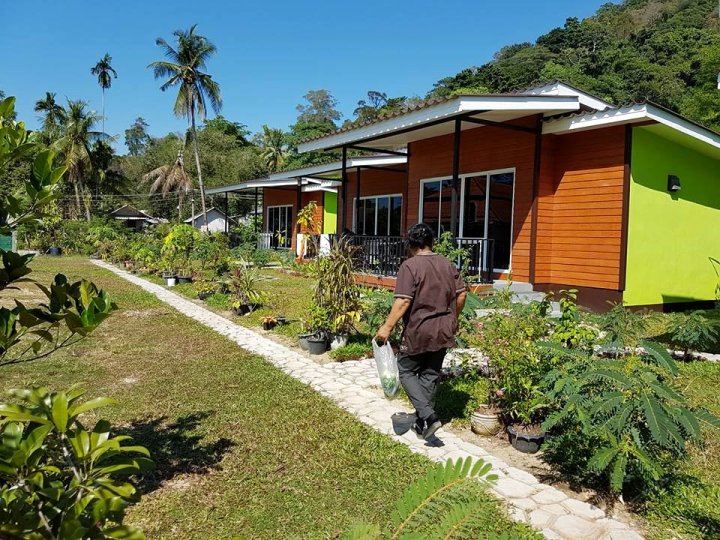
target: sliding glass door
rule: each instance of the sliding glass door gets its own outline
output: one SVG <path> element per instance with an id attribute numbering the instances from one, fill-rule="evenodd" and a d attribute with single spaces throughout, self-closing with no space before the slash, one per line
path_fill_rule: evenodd
<path id="1" fill-rule="evenodd" d="M 494 240 L 494 267 L 498 270 L 508 270 L 510 266 L 510 259 L 512 244 L 512 226 L 514 183 L 514 171 L 500 171 L 463 177 L 462 200 L 462 213 L 460 231 L 460 236 L 467 238 L 486 238 Z"/>
<path id="2" fill-rule="evenodd" d="M 515 174 L 513 170 L 483 172 L 461 176 L 460 211 L 458 232 L 461 238 L 486 238 L 494 240 L 494 270 L 508 270 L 510 266 L 512 243 L 512 228 L 514 185 Z M 452 210 L 454 198 L 451 178 L 441 180 L 425 180 L 421 184 L 420 219 L 432 228 L 438 238 L 444 231 L 453 231 L 452 223 L 456 220 Z"/>
<path id="3" fill-rule="evenodd" d="M 267 208 L 267 223 L 266 232 L 271 233 L 270 245 L 274 248 L 290 248 L 292 240 L 292 205 L 285 205 L 283 206 L 271 206 Z"/>

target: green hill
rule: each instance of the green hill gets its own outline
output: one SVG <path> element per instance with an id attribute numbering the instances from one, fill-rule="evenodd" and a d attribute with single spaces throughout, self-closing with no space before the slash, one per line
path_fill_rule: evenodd
<path id="1" fill-rule="evenodd" d="M 504 92 L 558 79 L 575 85 L 617 104 L 650 99 L 716 129 L 720 129 L 720 91 L 717 86 L 720 69 L 720 26 L 717 0 L 626 0 L 621 3 L 603 5 L 594 16 L 585 19 L 569 18 L 563 27 L 554 29 L 538 38 L 535 43 L 523 43 L 506 46 L 496 53 L 493 60 L 481 66 L 466 69 L 455 75 L 438 81 L 429 95 L 439 96 L 470 91 Z"/>

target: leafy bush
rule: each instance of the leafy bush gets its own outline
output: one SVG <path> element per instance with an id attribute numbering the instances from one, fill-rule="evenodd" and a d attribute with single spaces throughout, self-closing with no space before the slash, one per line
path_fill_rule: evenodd
<path id="1" fill-rule="evenodd" d="M 457 246 L 451 232 L 443 232 L 440 237 L 434 244 L 433 249 L 435 252 L 447 258 L 451 263 L 457 267 L 463 280 L 467 280 L 470 263 L 470 256 L 471 252 L 470 248 L 464 248 Z"/>
<path id="2" fill-rule="evenodd" d="M 168 267 L 189 274 L 191 273 L 190 262 L 192 258 L 195 247 L 201 242 L 202 236 L 200 232 L 192 226 L 185 224 L 174 225 L 164 239 L 161 254 Z"/>
<path id="3" fill-rule="evenodd" d="M 360 315 L 360 291 L 354 280 L 353 253 L 354 248 L 348 241 L 341 239 L 334 243 L 327 257 L 317 257 L 313 266 L 317 273 L 317 282 L 315 290 L 315 304 L 328 312 L 330 328 L 334 333 L 347 334 L 352 330 Z"/>
<path id="4" fill-rule="evenodd" d="M 143 539 L 144 535 L 139 530 L 123 524 L 124 513 L 129 505 L 139 500 L 139 495 L 134 485 L 119 479 L 149 469 L 152 465 L 145 447 L 122 445 L 129 437 L 111 435 L 111 427 L 107 421 L 100 419 L 90 431 L 80 422 L 79 415 L 112 403 L 107 397 L 81 402 L 82 391 L 74 387 L 65 392 L 50 393 L 44 388 L 11 391 L 18 404 L 0 403 L 0 438 L 0 536 L 29 538 L 81 538 L 85 539 L 126 538 Z"/>
<path id="5" fill-rule="evenodd" d="M 712 348 L 717 344 L 720 333 L 720 326 L 717 321 L 707 318 L 703 311 L 694 311 L 694 312 L 674 314 L 670 322 L 670 327 L 668 335 L 666 336 L 671 346 L 683 350 L 686 358 L 691 351 L 706 351 Z"/>
<path id="6" fill-rule="evenodd" d="M 272 256 L 272 250 L 266 249 L 256 249 L 252 255 L 252 261 L 255 266 L 259 268 L 265 267 L 271 262 Z"/>
<path id="7" fill-rule="evenodd" d="M 217 309 L 228 310 L 230 309 L 232 304 L 231 297 L 229 294 L 221 293 L 215 293 L 208 297 L 205 301 L 207 305 L 217 308 Z"/>
<path id="8" fill-rule="evenodd" d="M 606 333 L 605 339 L 609 344 L 625 347 L 637 347 L 641 340 L 645 337 L 648 325 L 644 317 L 637 313 L 629 310 L 621 303 L 615 303 L 609 311 L 600 318 L 600 329 Z"/>
<path id="9" fill-rule="evenodd" d="M 358 343 L 352 343 L 338 348 L 329 352 L 329 356 L 333 359 L 339 361 L 357 360 L 359 359 L 366 358 L 372 354 L 372 348 L 366 344 Z"/>
<path id="10" fill-rule="evenodd" d="M 556 325 L 552 334 L 552 339 L 567 348 L 579 349 L 591 352 L 598 335 L 597 331 L 586 324 L 582 322 L 576 301 L 577 295 L 577 290 L 564 290 L 559 292 L 561 296 L 559 302 L 561 310 L 561 316 Z"/>
<path id="11" fill-rule="evenodd" d="M 394 296 L 391 291 L 384 289 L 367 289 L 364 295 L 361 299 L 361 319 L 367 326 L 369 332 L 374 332 L 383 325 L 391 310 L 394 300 Z M 394 342 L 399 342 L 402 331 L 402 319 L 395 327 L 389 339 Z"/>
<path id="12" fill-rule="evenodd" d="M 569 457 L 578 469 L 574 472 L 588 477 L 599 476 L 613 493 L 620 493 L 627 483 L 639 490 L 657 483 L 667 470 L 672 470 L 672 461 L 686 455 L 686 441 L 701 443 L 701 424 L 720 426 L 720 421 L 705 410 L 690 407 L 680 391 L 672 383 L 678 372 L 676 365 L 662 346 L 651 342 L 642 342 L 647 355 L 608 360 L 595 359 L 583 352 L 555 350 L 566 361 L 546 377 L 548 400 L 559 404 L 558 409 L 548 416 L 542 427 L 564 436 L 551 439 L 547 454 L 550 459 Z"/>
<path id="13" fill-rule="evenodd" d="M 260 289 L 259 285 L 262 277 L 257 270 L 251 268 L 239 267 L 233 271 L 228 285 L 230 292 L 234 297 L 233 308 L 238 308 L 242 305 L 250 306 L 251 310 L 264 303 L 267 299 L 266 293 Z"/>
<path id="14" fill-rule="evenodd" d="M 436 401 L 436 410 L 442 420 L 449 420 L 455 418 L 469 420 L 471 414 L 481 405 L 487 403 L 490 384 L 487 379 L 477 374 L 470 374 L 465 376 L 455 377 L 442 382 L 437 386 Z"/>
<path id="15" fill-rule="evenodd" d="M 544 338 L 548 331 L 548 326 L 545 318 L 530 310 L 524 310 L 503 314 L 497 313 L 483 319 L 477 326 L 477 331 L 467 337 L 468 344 L 479 349 L 489 357 L 489 367 L 491 379 L 491 393 L 496 396 L 496 404 L 501 408 L 508 421 L 532 424 L 542 420 L 547 406 L 545 398 L 540 390 L 543 379 L 552 366 L 552 357 L 544 353 L 535 346 L 535 341 Z"/>
<path id="16" fill-rule="evenodd" d="M 198 263 L 201 270 L 211 269 L 216 275 L 221 275 L 229 272 L 230 258 L 230 252 L 228 240 L 226 235 L 222 233 L 213 233 L 209 234 L 201 234 L 199 238 L 194 242 L 190 259 Z"/>

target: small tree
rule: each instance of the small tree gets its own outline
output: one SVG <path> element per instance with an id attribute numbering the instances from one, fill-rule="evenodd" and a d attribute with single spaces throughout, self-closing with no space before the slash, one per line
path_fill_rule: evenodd
<path id="1" fill-rule="evenodd" d="M 0 307 L 0 366 L 33 360 L 47 355 L 58 348 L 72 344 L 94 330 L 115 309 L 106 293 L 87 280 L 70 283 L 64 275 L 58 274 L 49 286 L 37 285 L 47 298 L 47 302 L 31 309 L 16 300 L 14 308 Z M 65 167 L 53 168 L 54 152 L 43 150 L 37 154 L 25 185 L 23 194 L 3 196 L 0 200 L 0 234 L 7 234 L 21 223 L 39 222 L 41 210 L 57 198 L 56 189 L 65 172 Z M 11 97 L 0 102 L 0 172 L 12 161 L 28 154 L 36 149 L 37 144 L 30 139 L 24 124 L 13 120 L 15 98 Z M 16 289 L 18 283 L 31 282 L 29 265 L 34 255 L 21 255 L 15 252 L 0 250 L 2 265 L 0 269 L 0 295 L 7 290 Z"/>

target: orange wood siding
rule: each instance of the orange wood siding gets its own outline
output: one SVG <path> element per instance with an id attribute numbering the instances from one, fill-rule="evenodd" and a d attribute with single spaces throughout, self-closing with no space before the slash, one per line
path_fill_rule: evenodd
<path id="1" fill-rule="evenodd" d="M 384 171 L 369 169 L 362 169 L 360 172 L 360 197 L 377 196 L 395 194 L 403 194 L 403 217 L 405 214 L 406 203 L 405 196 L 405 190 L 407 178 L 407 174 L 403 171 L 395 172 Z M 345 223 L 340 227 L 340 231 L 346 228 L 353 229 L 353 202 L 356 196 L 357 182 L 357 170 L 348 170 L 347 175 L 348 181 L 346 190 L 345 211 Z M 405 230 L 405 222 L 400 229 Z"/>
<path id="2" fill-rule="evenodd" d="M 267 208 L 271 206 L 288 205 L 292 205 L 292 219 L 294 224 L 292 238 L 292 249 L 295 250 L 296 238 L 297 202 L 297 196 L 295 188 L 263 188 L 263 223 L 262 230 L 266 232 L 267 220 Z M 323 192 L 314 192 L 310 193 L 303 193 L 301 200 L 302 208 L 312 200 L 316 201 L 317 205 L 315 213 L 315 219 L 319 225 L 319 229 L 322 230 L 323 220 Z"/>
<path id="3" fill-rule="evenodd" d="M 622 203 L 624 179 L 625 127 L 621 126 L 559 136 L 545 136 L 539 188 L 535 284 L 549 283 L 617 290 L 620 285 L 622 222 Z"/>
<path id="4" fill-rule="evenodd" d="M 535 139 L 534 134 L 493 127 L 481 127 L 463 131 L 461 136 L 460 159 L 460 174 L 510 168 L 516 168 L 512 256 L 512 269 L 513 279 L 520 281 L 529 281 L 529 262 L 532 200 L 532 185 Z M 453 134 L 438 137 L 410 143 L 409 179 L 406 222 L 408 227 L 417 222 L 419 213 L 420 191 L 420 181 L 427 178 L 452 176 Z M 529 127 L 536 126 L 536 116 L 521 119 L 512 123 Z"/>

